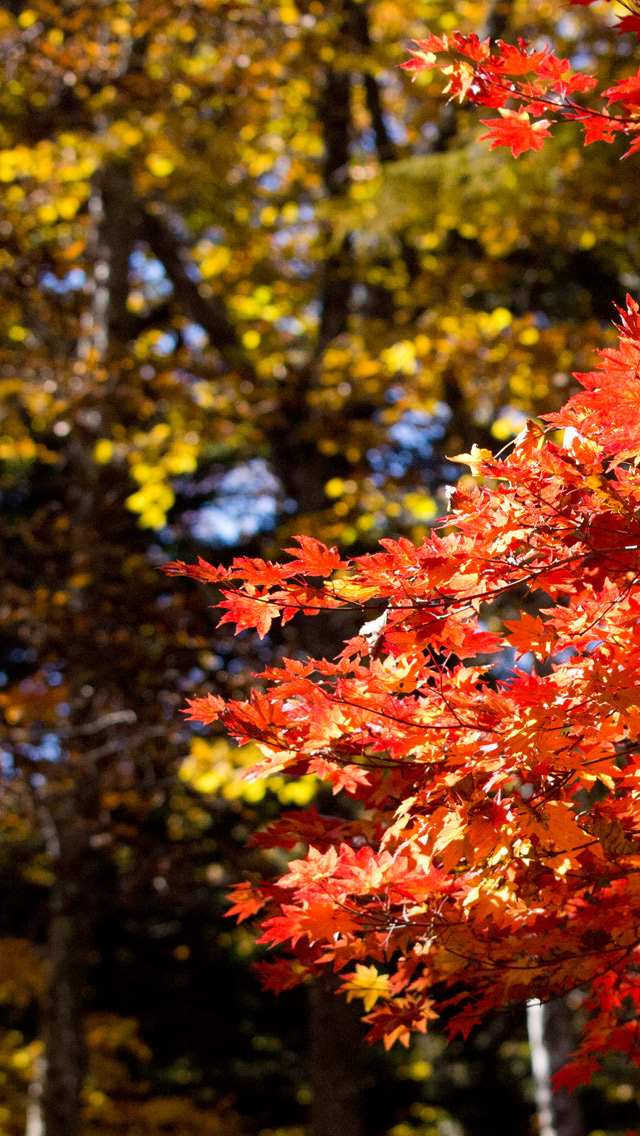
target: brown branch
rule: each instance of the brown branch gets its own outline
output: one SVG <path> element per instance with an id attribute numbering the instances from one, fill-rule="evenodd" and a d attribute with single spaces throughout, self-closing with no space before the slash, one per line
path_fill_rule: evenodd
<path id="1" fill-rule="evenodd" d="M 94 308 L 94 343 L 98 347 L 98 339 L 102 340 L 104 349 L 117 354 L 127 345 L 133 331 L 134 321 L 127 305 L 129 289 L 128 282 L 129 262 L 135 234 L 135 216 L 132 171 L 129 162 L 116 160 L 108 163 L 97 177 L 97 187 L 100 195 L 102 216 L 99 223 L 97 259 L 95 267 Z"/>
<path id="2" fill-rule="evenodd" d="M 349 147 L 351 128 L 351 77 L 349 73 L 328 68 L 318 110 L 323 132 L 325 149 L 324 166 L 324 184 L 327 195 L 331 200 L 345 193 L 348 184 L 349 172 Z M 328 343 L 347 329 L 349 306 L 353 281 L 353 269 L 351 253 L 352 243 L 351 236 L 347 233 L 339 250 L 329 253 L 324 261 L 321 291 L 321 304 L 322 312 L 315 353 L 315 358 L 319 359 Z"/>
<path id="3" fill-rule="evenodd" d="M 364 70 L 363 77 L 367 106 L 375 135 L 377 156 L 382 164 L 396 159 L 395 147 L 385 124 L 379 84 L 375 77 L 369 70 Z M 367 53 L 372 47 L 366 5 L 352 0 L 346 0 L 345 8 L 354 37 L 360 49 Z"/>
<path id="4" fill-rule="evenodd" d="M 161 261 L 172 284 L 177 298 L 192 320 L 203 328 L 209 337 L 211 344 L 223 353 L 231 349 L 241 355 L 243 371 L 251 367 L 242 349 L 235 328 L 230 320 L 223 300 L 215 295 L 208 297 L 203 296 L 197 283 L 187 272 L 187 261 L 179 242 L 172 232 L 167 221 L 149 207 L 144 207 L 141 212 L 140 236 L 146 240 L 155 256 Z"/>

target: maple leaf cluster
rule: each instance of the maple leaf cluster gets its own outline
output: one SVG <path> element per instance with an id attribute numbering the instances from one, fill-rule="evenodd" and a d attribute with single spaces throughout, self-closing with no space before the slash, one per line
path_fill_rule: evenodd
<path id="1" fill-rule="evenodd" d="M 498 110 L 498 117 L 480 120 L 489 129 L 481 138 L 490 140 L 490 148 L 509 147 L 515 158 L 527 150 L 539 151 L 551 133 L 550 127 L 564 120 L 576 121 L 583 127 L 585 146 L 599 140 L 611 144 L 619 133 L 632 139 L 624 157 L 640 150 L 640 122 L 637 115 L 640 102 L 640 71 L 600 92 L 600 106 L 583 105 L 575 97 L 593 92 L 597 85 L 596 77 L 572 70 L 569 60 L 559 58 L 547 47 L 537 51 L 521 38 L 516 46 L 499 40 L 492 45 L 489 39 L 480 40 L 476 34 L 466 35 L 456 31 L 449 35 L 430 35 L 415 42 L 410 59 L 400 66 L 415 76 L 426 70 L 440 70 L 447 80 L 444 90 L 452 99 Z M 635 31 L 640 39 L 640 15 L 633 11 L 616 26 L 619 32 Z M 588 4 L 594 0 L 572 0 L 573 3 Z M 610 108 L 618 103 L 619 113 L 613 114 Z"/>
<path id="2" fill-rule="evenodd" d="M 449 513 L 418 548 L 406 539 L 382 541 L 382 550 L 344 562 L 335 550 L 305 536 L 284 565 L 242 557 L 229 568 L 175 564 L 168 568 L 221 586 L 224 618 L 266 634 L 273 619 L 337 608 L 359 610 L 369 626 L 347 641 L 336 660 L 288 660 L 265 671 L 248 701 L 193 698 L 189 713 L 196 722 L 221 722 L 240 743 L 256 742 L 264 757 L 249 775 L 312 773 L 359 803 L 350 819 L 322 815 L 314 808 L 283 815 L 253 839 L 267 848 L 305 849 L 280 879 L 237 886 L 232 911 L 242 918 L 259 914 L 263 943 L 285 947 L 288 954 L 262 966 L 266 986 L 281 991 L 328 967 L 340 972 L 347 997 L 362 999 L 371 1039 L 402 1040 L 440 1014 L 450 1035 L 466 1034 L 491 1009 L 537 997 L 546 1001 L 577 987 L 586 988 L 588 1020 L 575 1061 L 559 1075 L 559 1084 L 589 1078 L 603 1052 L 614 1048 L 638 1057 L 637 1024 L 640 1002 L 640 318 L 635 301 L 621 315 L 619 349 L 602 352 L 599 370 L 579 377 L 583 389 L 541 426 L 530 422 L 503 459 L 477 447 L 456 459 L 469 464 L 478 484 L 454 490 Z M 519 618 L 502 622 L 506 602 L 523 610 Z"/>

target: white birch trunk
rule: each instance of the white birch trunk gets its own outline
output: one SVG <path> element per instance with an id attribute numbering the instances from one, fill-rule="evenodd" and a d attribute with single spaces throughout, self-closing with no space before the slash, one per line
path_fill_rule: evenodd
<path id="1" fill-rule="evenodd" d="M 26 1116 L 25 1136 L 44 1136 L 44 1125 L 42 1109 L 42 1100 L 43 1088 L 46 1066 L 44 1056 L 36 1059 L 31 1080 L 28 1091 L 28 1102 Z"/>
<path id="2" fill-rule="evenodd" d="M 571 1012 L 565 999 L 559 999 L 547 1004 L 542 1004 L 535 999 L 527 1003 L 527 1023 L 538 1123 L 539 1136 L 585 1136 L 585 1128 L 580 1099 L 577 1093 L 570 1094 L 565 1088 L 553 1092 L 552 1076 L 563 1067 L 575 1047 L 572 1031 Z"/>

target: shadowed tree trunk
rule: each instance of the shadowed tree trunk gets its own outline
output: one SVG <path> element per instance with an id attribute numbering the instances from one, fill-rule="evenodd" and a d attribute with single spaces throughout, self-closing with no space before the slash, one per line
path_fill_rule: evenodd
<path id="1" fill-rule="evenodd" d="M 333 975 L 321 975 L 308 986 L 308 1072 L 312 1094 L 309 1121 L 309 1136 L 366 1136 L 366 1117 L 365 1093 L 367 1082 L 365 1028 L 361 1020 L 362 1004 L 348 1004 L 344 995 L 335 993 L 342 981 Z M 309 620 L 300 623 L 297 629 L 298 644 L 309 656 L 332 658 L 337 653 L 342 639 L 357 632 L 357 626 L 346 626 L 343 618 L 340 622 Z M 332 796 L 327 792 L 319 807 L 321 812 L 344 817 L 352 816 L 353 802 Z"/>
<path id="2" fill-rule="evenodd" d="M 331 976 L 317 979 L 308 989 L 309 1021 L 309 1071 L 313 1096 L 310 1111 L 310 1127 L 312 1136 L 365 1136 L 363 1105 L 363 1093 L 365 1082 L 362 1054 L 363 1050 L 363 1028 L 356 1008 L 346 1003 L 344 997 L 335 993 L 338 982 Z"/>
<path id="3" fill-rule="evenodd" d="M 42 1095 L 42 1136 L 79 1136 L 81 1129 L 81 1096 L 86 1070 L 86 1059 L 83 1031 L 84 993 L 91 936 L 91 921 L 87 903 L 87 869 L 91 859 L 80 819 L 65 816 L 60 827 L 60 849 L 55 868 L 55 878 L 50 899 L 48 942 L 48 983 L 44 1009 L 45 1074 Z"/>
<path id="4" fill-rule="evenodd" d="M 101 896 L 111 893 L 104 876 L 109 863 L 90 841 L 99 822 L 100 804 L 98 750 L 84 750 L 81 741 L 72 755 L 60 765 L 59 776 L 38 794 L 44 833 L 54 877 L 50 895 L 47 941 L 47 988 L 43 1010 L 44 1056 L 38 1078 L 34 1082 L 27 1120 L 27 1136 L 81 1136 L 82 1091 L 86 1073 L 86 1053 L 84 1033 L 85 995 L 95 926 Z M 112 396 L 117 386 L 117 363 L 123 357 L 131 329 L 127 305 L 129 260 L 134 236 L 133 186 L 130 166 L 120 161 L 107 165 L 97 177 L 92 198 L 94 278 L 90 283 L 91 302 L 78 344 L 78 355 L 90 365 L 106 360 L 115 363 Z M 78 476 L 69 478 L 69 542 L 67 552 L 72 564 L 86 561 L 88 551 L 100 558 L 93 521 L 99 510 L 99 482 L 92 456 L 93 438 L 79 439 L 71 457 Z M 83 594 L 69 593 L 70 611 L 83 610 Z M 92 733 L 85 724 L 79 733 Z M 117 414 L 117 407 L 110 407 L 109 413 Z"/>

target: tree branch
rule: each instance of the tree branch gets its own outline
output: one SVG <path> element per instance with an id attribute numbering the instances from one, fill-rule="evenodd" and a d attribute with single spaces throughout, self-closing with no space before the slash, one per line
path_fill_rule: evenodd
<path id="1" fill-rule="evenodd" d="M 319 103 L 319 116 L 323 129 L 325 149 L 324 168 L 324 185 L 329 200 L 345 193 L 349 175 L 349 147 L 351 127 L 351 75 L 328 67 L 321 99 Z M 347 233 L 339 250 L 328 255 L 325 260 L 321 290 L 321 318 L 314 358 L 319 359 L 330 341 L 345 331 L 347 327 L 353 275 L 351 252 L 352 244 L 351 237 Z"/>
<path id="2" fill-rule="evenodd" d="M 375 134 L 377 155 L 381 163 L 395 160 L 396 156 L 395 148 L 385 123 L 379 85 L 375 77 L 369 70 L 364 70 L 363 77 L 367 106 L 371 119 L 371 123 Z M 357 44 L 364 52 L 368 52 L 372 46 L 366 4 L 345 0 L 345 9 Z"/>
<path id="3" fill-rule="evenodd" d="M 155 256 L 162 262 L 179 301 L 192 320 L 204 329 L 214 347 L 224 353 L 225 349 L 241 352 L 241 347 L 235 328 L 229 318 L 224 302 L 217 296 L 203 297 L 198 285 L 187 272 L 186 261 L 179 243 L 172 233 L 166 221 L 156 212 L 145 206 L 141 212 L 141 237 L 146 240 Z M 243 359 L 243 369 L 248 369 L 248 359 Z"/>

